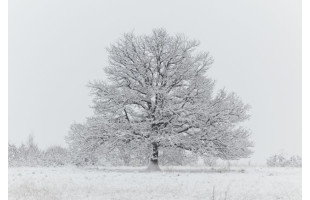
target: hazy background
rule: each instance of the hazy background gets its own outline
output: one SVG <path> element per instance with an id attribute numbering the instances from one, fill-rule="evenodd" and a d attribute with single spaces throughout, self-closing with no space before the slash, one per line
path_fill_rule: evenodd
<path id="1" fill-rule="evenodd" d="M 9 142 L 19 144 L 26 140 L 27 136 L 32 133 L 41 149 L 56 144 L 66 145 L 64 139 L 72 122 L 83 122 L 86 116 L 90 116 L 93 112 L 89 107 L 91 100 L 86 84 L 93 79 L 104 79 L 104 73 L 102 69 L 107 63 L 106 47 L 117 39 L 125 32 L 133 31 L 137 34 L 149 34 L 153 28 L 165 28 L 170 34 L 183 33 L 190 37 L 201 41 L 201 50 L 209 51 L 216 61 L 210 71 L 210 76 L 217 80 L 218 89 L 225 86 L 227 90 L 236 92 L 245 102 L 250 104 L 252 117 L 245 125 L 252 130 L 252 139 L 255 143 L 254 154 L 250 160 L 262 164 L 268 155 L 282 151 L 291 154 L 301 154 L 301 1 L 297 0 L 233 0 L 219 1 L 204 0 L 200 1 L 160 0 L 155 1 L 137 0 L 128 1 L 78 0 L 9 0 Z"/>

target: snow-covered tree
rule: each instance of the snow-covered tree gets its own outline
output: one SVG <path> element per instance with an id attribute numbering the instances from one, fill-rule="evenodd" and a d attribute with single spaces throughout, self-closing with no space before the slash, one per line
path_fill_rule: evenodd
<path id="1" fill-rule="evenodd" d="M 19 161 L 19 152 L 17 147 L 13 144 L 8 144 L 8 164 L 9 166 L 13 166 L 17 165 L 18 159 Z"/>
<path id="2" fill-rule="evenodd" d="M 288 162 L 290 163 L 289 166 L 294 167 L 302 167 L 302 158 L 300 156 L 296 155 L 295 156 L 291 156 Z"/>
<path id="3" fill-rule="evenodd" d="M 52 146 L 48 148 L 47 149 L 43 154 L 44 164 L 44 165 L 49 166 L 61 166 L 70 163 L 70 154 L 67 149 L 60 146 Z"/>
<path id="4" fill-rule="evenodd" d="M 159 150 L 159 162 L 161 165 L 174 166 L 194 165 L 196 165 L 198 161 L 199 158 L 197 154 L 190 152 L 180 148 L 162 148 L 160 152 Z"/>
<path id="5" fill-rule="evenodd" d="M 41 165 L 43 164 L 42 153 L 42 152 L 34 142 L 34 137 L 31 135 L 29 135 L 25 144 L 24 143 L 19 146 L 20 147 L 13 145 L 15 144 L 9 144 L 9 152 L 9 157 L 8 162 L 9 160 L 9 166 L 36 166 Z"/>
<path id="6" fill-rule="evenodd" d="M 203 155 L 208 155 L 225 159 L 238 159 L 244 157 L 248 157 L 251 153 L 252 144 L 249 140 L 249 131 L 238 124 L 249 118 L 248 112 L 249 106 L 244 104 L 234 93 L 228 93 L 223 89 L 214 93 L 215 82 L 206 75 L 213 61 L 212 57 L 207 52 L 197 52 L 198 41 L 189 39 L 181 34 L 172 36 L 162 29 L 154 29 L 151 35 L 136 36 L 132 33 L 126 34 L 107 49 L 109 56 L 109 65 L 104 69 L 108 78 L 106 82 L 98 80 L 89 84 L 93 97 L 94 116 L 87 119 L 86 124 L 74 124 L 67 138 L 69 145 L 81 152 L 88 153 L 103 145 L 108 149 L 125 143 L 148 144 L 152 151 L 149 169 L 159 170 L 158 161 L 158 154 L 159 148 L 178 148 Z"/>
<path id="7" fill-rule="evenodd" d="M 217 162 L 217 158 L 216 157 L 208 156 L 204 156 L 203 158 L 202 156 L 203 162 L 206 166 L 212 167 L 215 166 Z"/>
<path id="8" fill-rule="evenodd" d="M 287 155 L 283 153 L 279 153 L 281 154 L 276 154 L 271 156 L 267 159 L 266 163 L 268 167 L 302 167 L 302 158 L 299 156 L 295 155 L 290 157 Z"/>
<path id="9" fill-rule="evenodd" d="M 31 135 L 29 135 L 25 146 L 23 148 L 23 145 L 21 146 L 19 151 L 23 154 L 23 159 L 25 159 L 26 164 L 30 166 L 36 166 L 41 164 L 42 162 L 42 153 L 39 148 L 37 144 L 34 141 L 34 137 Z"/>
<path id="10" fill-rule="evenodd" d="M 95 152 L 98 158 L 98 163 L 96 163 L 100 165 L 125 166 L 142 166 L 147 164 L 150 153 L 149 148 L 148 148 L 144 145 L 138 145 L 134 147 L 131 145 L 136 145 L 134 144 L 128 144 L 124 143 L 119 145 L 112 150 L 107 152 L 105 148 L 103 147 L 97 149 L 99 150 Z"/>

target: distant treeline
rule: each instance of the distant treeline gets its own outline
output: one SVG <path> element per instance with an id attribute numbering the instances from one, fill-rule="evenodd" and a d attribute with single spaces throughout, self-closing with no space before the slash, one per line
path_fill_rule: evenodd
<path id="1" fill-rule="evenodd" d="M 14 166 L 16 167 L 21 166 L 27 166 L 31 167 L 38 166 L 60 166 L 71 163 L 71 158 L 68 149 L 64 148 L 60 146 L 54 146 L 47 148 L 49 149 L 43 150 L 39 149 L 37 145 L 34 142 L 33 136 L 29 136 L 27 141 L 24 145 L 24 143 L 19 146 L 17 146 L 13 144 L 9 144 L 8 147 L 8 161 L 9 167 Z"/>
<path id="2" fill-rule="evenodd" d="M 12 144 L 8 144 L 8 161 L 9 167 L 13 167 L 30 166 L 28 167 L 43 166 L 45 167 L 54 166 L 75 165 L 80 166 L 90 165 L 111 166 L 146 166 L 149 161 L 149 156 L 150 152 L 146 150 L 137 150 L 135 151 L 130 148 L 126 148 L 126 146 L 121 146 L 110 151 L 109 152 L 99 151 L 82 155 L 61 146 L 52 146 L 44 150 L 40 149 L 34 141 L 34 138 L 30 135 L 25 143 L 24 143 L 19 146 Z M 194 166 L 198 164 L 199 160 L 203 162 L 204 165 L 213 167 L 219 165 L 221 160 L 214 157 L 199 157 L 198 155 L 179 149 L 165 149 L 160 152 L 160 165 L 165 166 L 183 166 L 190 165 Z M 282 154 L 276 154 L 269 157 L 266 161 L 267 167 L 302 167 L 302 158 L 299 156 L 289 156 Z M 228 166 L 232 165 L 230 161 L 225 161 Z"/>
<path id="3" fill-rule="evenodd" d="M 38 166 L 53 166 L 74 165 L 81 166 L 90 165 L 113 166 L 146 166 L 149 161 L 149 155 L 151 152 L 143 150 L 133 150 L 124 146 L 121 146 L 108 152 L 100 151 L 82 154 L 70 150 L 70 149 L 59 146 L 54 146 L 50 147 L 45 150 L 40 149 L 34 141 L 34 137 L 29 136 L 27 141 L 19 146 L 12 144 L 8 144 L 8 159 L 9 167 L 14 167 L 27 166 L 31 167 Z M 179 149 L 165 149 L 159 153 L 160 159 L 160 165 L 167 165 L 171 166 L 184 165 L 196 165 L 199 159 L 198 155 Z M 215 166 L 217 159 L 212 157 L 202 159 L 205 165 L 210 166 Z"/>
<path id="4" fill-rule="evenodd" d="M 282 154 L 277 154 L 270 156 L 267 160 L 266 164 L 270 167 L 302 167 L 302 158 L 299 156 L 293 155 L 295 156 L 290 156 Z"/>

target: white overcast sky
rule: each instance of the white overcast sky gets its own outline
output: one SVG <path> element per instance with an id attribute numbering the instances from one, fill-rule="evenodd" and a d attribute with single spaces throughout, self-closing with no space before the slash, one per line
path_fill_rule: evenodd
<path id="1" fill-rule="evenodd" d="M 43 148 L 57 144 L 66 145 L 64 139 L 72 122 L 83 122 L 86 117 L 91 115 L 91 98 L 86 84 L 93 79 L 104 79 L 103 67 L 107 64 L 107 54 L 105 49 L 125 32 L 133 31 L 137 34 L 149 34 L 153 28 L 165 28 L 170 34 L 183 33 L 191 38 L 202 41 L 200 50 L 209 51 L 215 60 L 209 75 L 217 81 L 218 89 L 225 86 L 227 90 L 236 92 L 244 101 L 252 106 L 251 112 L 252 118 L 244 125 L 252 130 L 252 139 L 255 143 L 254 153 L 251 159 L 255 162 L 264 162 L 269 155 L 282 151 L 291 154 L 301 154 L 301 0 L 203 0 L 199 1 L 169 0 L 148 1 L 144 0 L 115 0 L 111 1 L 97 0 L 27 0 L 9 0 L 9 143 L 21 144 L 31 132 L 39 146 Z"/>

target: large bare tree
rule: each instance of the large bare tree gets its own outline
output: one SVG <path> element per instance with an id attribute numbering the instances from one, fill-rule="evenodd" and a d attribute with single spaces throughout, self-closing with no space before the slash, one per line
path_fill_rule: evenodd
<path id="1" fill-rule="evenodd" d="M 152 148 L 149 169 L 159 170 L 158 161 L 158 148 L 179 148 L 201 154 L 224 159 L 236 159 L 250 156 L 252 143 L 249 139 L 249 131 L 238 124 L 249 118 L 248 112 L 249 106 L 244 104 L 234 93 L 228 93 L 223 89 L 214 93 L 214 81 L 207 76 L 208 69 L 213 62 L 212 56 L 205 52 L 197 52 L 198 41 L 189 39 L 182 34 L 171 36 L 163 29 L 154 29 L 151 35 L 136 36 L 132 33 L 126 34 L 107 49 L 109 56 L 109 65 L 104 69 L 109 81 L 95 81 L 90 83 L 93 99 L 94 116 L 88 119 L 86 123 L 73 125 L 67 138 L 70 145 L 91 151 L 102 145 L 111 148 L 124 143 L 147 144 Z"/>

